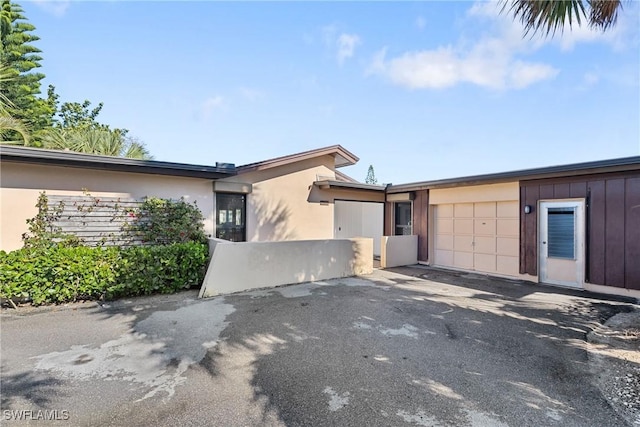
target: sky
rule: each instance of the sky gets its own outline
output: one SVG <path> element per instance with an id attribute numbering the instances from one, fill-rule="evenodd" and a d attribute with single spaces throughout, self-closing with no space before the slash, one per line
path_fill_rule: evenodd
<path id="1" fill-rule="evenodd" d="M 524 35 L 522 26 L 493 2 L 438 1 L 410 2 L 275 2 L 19 1 L 41 40 L 35 44 L 42 50 L 43 93 L 49 83 L 55 85 L 61 101 L 105 102 L 100 121 L 124 129 L 145 143 L 156 160 L 210 165 L 220 162 L 244 164 L 339 143 L 360 158 L 358 164 L 340 170 L 363 182 L 371 164 L 379 183 L 394 184 L 640 155 L 640 8 L 638 2 L 627 2 L 615 28 L 604 33 L 577 26 L 553 37 Z"/>

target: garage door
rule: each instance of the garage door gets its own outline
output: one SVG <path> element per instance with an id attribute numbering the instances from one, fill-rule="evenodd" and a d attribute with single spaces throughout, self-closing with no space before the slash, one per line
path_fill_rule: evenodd
<path id="1" fill-rule="evenodd" d="M 434 244 L 435 254 L 435 265 L 512 276 L 517 276 L 519 271 L 519 209 L 517 201 L 501 201 L 496 202 L 441 204 L 434 207 L 434 216 L 435 240 Z"/>
<path id="2" fill-rule="evenodd" d="M 375 256 L 380 256 L 380 250 L 381 238 L 383 234 L 383 226 L 384 204 L 375 202 L 341 201 L 335 201 L 334 222 L 334 238 L 368 237 L 373 238 L 373 251 Z"/>

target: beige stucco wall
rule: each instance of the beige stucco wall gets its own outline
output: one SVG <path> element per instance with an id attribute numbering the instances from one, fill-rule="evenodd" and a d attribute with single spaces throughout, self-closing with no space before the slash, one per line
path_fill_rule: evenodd
<path id="1" fill-rule="evenodd" d="M 470 202 L 491 202 L 502 201 L 519 200 L 519 184 L 516 180 L 515 182 L 495 184 L 458 187 L 441 189 L 432 189 L 429 193 L 429 204 L 461 203 Z"/>
<path id="2" fill-rule="evenodd" d="M 214 227 L 213 195 L 211 180 L 203 179 L 83 169 L 7 162 L 3 161 L 0 168 L 0 249 L 8 251 L 22 247 L 21 235 L 27 231 L 26 219 L 33 217 L 37 212 L 35 205 L 39 194 L 42 190 L 51 195 L 83 195 L 83 189 L 87 189 L 91 195 L 98 196 L 129 197 L 138 198 L 152 196 L 177 199 L 183 197 L 190 202 L 195 201 L 205 217 L 205 230 L 207 234 L 213 233 Z"/>
<path id="3" fill-rule="evenodd" d="M 270 241 L 316 239 L 333 239 L 333 227 L 334 207 L 332 201 L 315 200 L 310 196 L 314 182 L 320 177 L 334 177 L 335 173 L 333 168 L 334 160 L 332 156 L 323 156 L 261 171 L 243 173 L 224 180 L 253 184 L 252 194 L 247 195 L 246 241 Z"/>
<path id="4" fill-rule="evenodd" d="M 200 297 L 208 297 L 253 289 L 345 277 L 373 273 L 373 240 L 366 238 L 350 239 L 312 240 L 271 242 L 241 242 L 235 243 L 217 239 L 210 241 L 211 258 L 203 284 L 200 291 Z"/>
<path id="5" fill-rule="evenodd" d="M 418 263 L 417 255 L 418 249 L 418 235 L 399 235 L 397 236 L 383 236 L 381 240 L 381 251 L 380 264 L 381 268 L 387 268 L 399 266 L 413 265 Z"/>

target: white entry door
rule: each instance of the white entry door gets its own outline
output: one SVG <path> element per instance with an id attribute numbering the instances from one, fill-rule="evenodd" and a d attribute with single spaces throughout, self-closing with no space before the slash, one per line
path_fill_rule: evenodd
<path id="1" fill-rule="evenodd" d="M 334 210 L 334 237 L 339 238 L 366 237 L 373 238 L 373 252 L 375 256 L 380 256 L 381 249 L 380 248 L 384 224 L 383 220 L 384 216 L 384 204 L 376 202 L 342 201 L 336 200 Z"/>
<path id="2" fill-rule="evenodd" d="M 582 288 L 584 281 L 584 233 L 585 229 L 584 212 L 584 200 L 570 200 L 566 201 L 552 201 L 540 202 L 539 262 L 540 282 L 578 288 Z"/>

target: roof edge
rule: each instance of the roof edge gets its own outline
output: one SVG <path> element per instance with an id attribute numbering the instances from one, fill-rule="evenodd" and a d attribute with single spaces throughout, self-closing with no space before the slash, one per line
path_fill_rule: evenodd
<path id="1" fill-rule="evenodd" d="M 243 165 L 237 167 L 238 173 L 244 173 L 259 170 L 264 170 L 309 159 L 326 155 L 333 155 L 335 160 L 335 167 L 337 168 L 356 164 L 360 159 L 340 145 L 333 145 L 320 148 L 292 154 Z"/>
<path id="2" fill-rule="evenodd" d="M 584 175 L 596 173 L 602 173 L 635 170 L 640 170 L 640 155 L 628 157 L 586 162 L 529 169 L 461 177 L 394 185 L 388 186 L 388 192 L 392 193 L 421 190 L 433 188 L 452 187 L 467 185 L 477 185 L 515 181 L 562 177 L 570 173 L 574 175 Z"/>
<path id="3" fill-rule="evenodd" d="M 0 160 L 5 161 L 56 166 L 61 166 L 112 171 L 177 176 L 212 179 L 223 178 L 237 174 L 235 165 L 228 163 L 216 163 L 216 166 L 199 165 L 152 160 L 144 160 L 89 154 L 58 150 L 51 150 L 28 147 L 16 147 L 4 145 L 0 145 Z"/>

